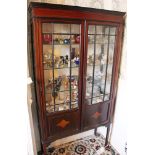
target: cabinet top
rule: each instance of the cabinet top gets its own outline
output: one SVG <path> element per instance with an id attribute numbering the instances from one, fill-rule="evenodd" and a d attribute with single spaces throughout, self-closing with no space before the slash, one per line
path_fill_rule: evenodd
<path id="1" fill-rule="evenodd" d="M 126 12 L 113 11 L 102 9 L 91 8 L 87 7 L 75 6 L 66 5 L 58 4 L 45 3 L 35 2 L 30 2 L 29 7 L 30 12 L 32 10 L 30 9 L 37 8 L 51 9 L 55 9 L 68 10 L 72 10 L 76 11 L 74 10 L 88 12 L 102 13 L 113 14 L 111 15 L 125 16 Z"/>

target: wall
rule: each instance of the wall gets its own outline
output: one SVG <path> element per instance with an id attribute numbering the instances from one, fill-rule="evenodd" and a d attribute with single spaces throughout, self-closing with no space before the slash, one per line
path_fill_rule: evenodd
<path id="1" fill-rule="evenodd" d="M 117 100 L 117 104 L 115 112 L 115 116 L 114 120 L 113 129 L 111 135 L 111 142 L 114 147 L 118 150 L 121 155 L 125 155 L 125 144 L 127 141 L 127 135 L 126 131 L 127 123 L 126 113 L 127 113 L 125 93 L 126 91 L 126 34 L 125 32 L 124 38 L 124 42 L 122 60 L 121 69 L 119 83 L 118 95 Z M 122 11 L 126 12 L 127 10 L 127 1 L 125 0 L 29 0 L 30 3 L 30 1 L 41 2 L 45 2 L 49 3 L 62 4 L 80 6 L 89 7 L 100 8 L 108 10 Z M 66 138 L 61 140 L 61 143 L 76 139 L 84 136 L 89 135 L 93 133 L 93 130 L 90 131 L 83 134 L 80 134 Z M 104 135 L 105 135 L 105 128 L 103 127 L 101 127 L 97 130 L 100 132 Z M 40 148 L 40 144 L 38 143 L 38 139 L 37 139 L 36 148 L 38 149 Z M 34 113 L 35 118 L 33 121 L 36 125 L 35 121 L 37 120 L 36 118 L 36 114 Z M 53 144 L 57 144 L 56 145 L 60 143 L 60 139 Z M 38 127 L 35 127 L 35 132 L 37 128 Z M 37 136 L 36 134 L 36 138 L 39 138 Z"/>

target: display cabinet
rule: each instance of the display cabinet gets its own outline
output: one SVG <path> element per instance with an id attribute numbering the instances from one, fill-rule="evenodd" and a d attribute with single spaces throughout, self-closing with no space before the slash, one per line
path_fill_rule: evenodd
<path id="1" fill-rule="evenodd" d="M 95 129 L 95 135 L 97 131 L 97 127 L 102 126 L 107 127 L 107 132 L 105 146 L 108 146 L 108 140 L 110 125 L 113 119 L 115 103 L 117 94 L 117 87 L 120 64 L 124 19 L 125 13 L 121 12 L 103 10 L 72 6 L 38 3 L 32 2 L 29 7 L 32 44 L 33 66 L 37 105 L 41 138 L 44 154 L 47 154 L 48 150 L 48 146 L 51 142 L 64 137 L 92 129 Z"/>

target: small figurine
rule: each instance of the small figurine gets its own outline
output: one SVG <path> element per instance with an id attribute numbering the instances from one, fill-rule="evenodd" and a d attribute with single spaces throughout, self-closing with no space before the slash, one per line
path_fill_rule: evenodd
<path id="1" fill-rule="evenodd" d="M 60 60 L 59 65 L 63 67 L 65 61 L 63 56 L 60 56 Z"/>
<path id="2" fill-rule="evenodd" d="M 63 79 L 63 81 L 62 81 L 65 88 L 66 89 L 68 89 L 69 84 L 69 80 L 67 76 L 64 76 Z"/>
<path id="3" fill-rule="evenodd" d="M 66 95 L 64 103 L 68 103 L 70 100 L 70 99 L 69 95 Z"/>
<path id="4" fill-rule="evenodd" d="M 92 78 L 93 80 L 92 76 L 88 76 L 87 81 L 89 82 L 87 83 L 92 83 Z"/>
<path id="5" fill-rule="evenodd" d="M 77 65 L 79 65 L 80 61 L 79 56 L 78 56 L 74 58 L 74 63 Z"/>
<path id="6" fill-rule="evenodd" d="M 91 55 L 89 55 L 88 61 L 89 65 L 92 65 L 93 63 L 93 56 Z"/>
<path id="7" fill-rule="evenodd" d="M 54 39 L 54 44 L 59 44 L 59 39 L 57 38 Z"/>
<path id="8" fill-rule="evenodd" d="M 68 56 L 67 54 L 64 58 L 64 64 L 68 64 L 68 63 L 69 59 L 68 61 Z"/>
<path id="9" fill-rule="evenodd" d="M 72 99 L 73 101 L 77 99 L 78 95 L 78 92 L 77 91 L 73 91 L 72 94 Z"/>
<path id="10" fill-rule="evenodd" d="M 75 36 L 71 36 L 71 39 L 70 40 L 73 45 L 75 42 Z"/>
<path id="11" fill-rule="evenodd" d="M 80 35 L 75 35 L 75 43 L 80 43 Z"/>
<path id="12" fill-rule="evenodd" d="M 72 48 L 71 55 L 71 59 L 74 59 L 75 55 L 75 48 Z"/>
<path id="13" fill-rule="evenodd" d="M 47 89 L 51 88 L 49 89 L 53 88 L 53 84 L 51 79 L 48 79 L 48 83 L 46 87 Z"/>
<path id="14" fill-rule="evenodd" d="M 43 43 L 46 44 L 51 44 L 52 42 L 52 35 L 48 34 L 43 34 Z"/>
<path id="15" fill-rule="evenodd" d="M 55 91 L 52 91 L 52 95 L 53 97 L 57 97 L 58 95 L 59 94 Z"/>
<path id="16" fill-rule="evenodd" d="M 70 39 L 64 39 L 63 42 L 65 44 L 70 44 Z"/>
<path id="17" fill-rule="evenodd" d="M 59 39 L 59 44 L 63 44 L 64 43 L 63 39 Z"/>
<path id="18" fill-rule="evenodd" d="M 58 56 L 54 56 L 54 65 L 58 68 L 59 67 L 59 63 L 60 59 Z"/>

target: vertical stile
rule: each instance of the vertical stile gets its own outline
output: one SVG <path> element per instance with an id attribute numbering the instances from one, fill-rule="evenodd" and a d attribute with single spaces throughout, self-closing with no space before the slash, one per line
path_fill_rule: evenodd
<path id="1" fill-rule="evenodd" d="M 91 105 L 92 103 L 93 98 L 93 94 L 94 80 L 94 74 L 95 66 L 96 52 L 96 26 L 95 24 L 95 28 L 94 41 L 94 56 L 93 69 L 93 73 L 92 80 L 93 78 L 92 83 L 92 92 Z"/>
<path id="2" fill-rule="evenodd" d="M 54 80 L 54 35 L 53 37 L 54 31 L 54 21 L 52 24 L 52 64 L 53 78 L 53 93 L 55 93 Z M 55 95 L 54 97 L 54 113 L 55 111 Z"/>
<path id="3" fill-rule="evenodd" d="M 71 105 L 72 100 L 71 95 L 71 70 L 72 72 L 71 67 L 71 23 L 70 25 L 70 67 L 69 65 L 70 69 L 70 100 L 69 104 L 71 104 L 69 105 L 70 107 L 71 110 Z"/>
<path id="4" fill-rule="evenodd" d="M 110 34 L 110 28 L 108 27 L 109 28 L 108 35 L 108 42 L 107 55 L 106 68 L 105 74 L 106 72 L 105 77 L 104 88 L 104 92 L 103 95 L 104 93 L 103 97 L 103 101 L 104 103 L 105 93 L 107 80 L 107 71 L 108 67 L 109 55 L 109 48 Z"/>

